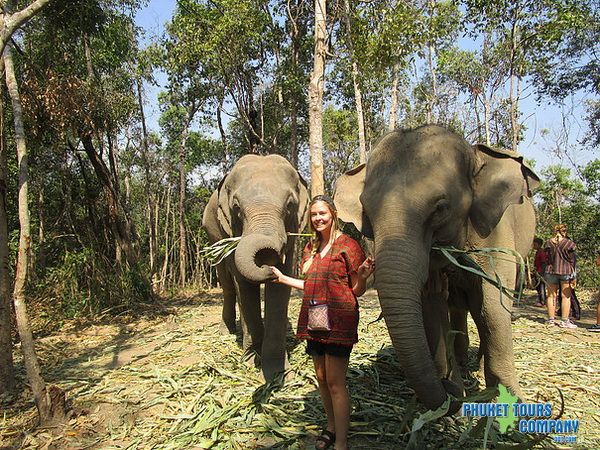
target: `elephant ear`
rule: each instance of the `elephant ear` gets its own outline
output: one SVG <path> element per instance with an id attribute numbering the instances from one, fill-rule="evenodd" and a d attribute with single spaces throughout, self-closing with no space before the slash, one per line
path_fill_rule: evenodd
<path id="1" fill-rule="evenodd" d="M 308 184 L 298 172 L 299 180 L 299 187 L 298 216 L 298 220 L 299 228 L 298 232 L 302 232 L 306 227 L 308 223 L 308 211 L 309 199 Z"/>
<path id="2" fill-rule="evenodd" d="M 493 149 L 483 144 L 477 144 L 473 146 L 475 153 L 475 164 L 473 182 L 474 195 L 470 213 L 470 218 L 473 226 L 479 235 L 483 238 L 487 237 L 499 222 L 509 205 L 522 203 L 524 196 L 531 197 L 533 192 L 539 185 L 540 179 L 524 162 L 522 157 L 513 151 Z"/>
<path id="3" fill-rule="evenodd" d="M 371 224 L 363 209 L 359 198 L 363 191 L 366 171 L 365 164 L 362 164 L 347 172 L 338 178 L 336 182 L 336 187 L 334 195 L 334 202 L 337 209 L 338 217 L 343 221 L 349 223 L 353 223 L 360 232 L 365 236 L 372 239 L 373 237 L 373 232 Z"/>
<path id="4" fill-rule="evenodd" d="M 217 217 L 220 225 L 226 235 L 230 237 L 233 236 L 231 221 L 232 223 L 231 214 L 229 203 L 229 195 L 227 191 L 224 187 L 224 183 L 228 176 L 227 173 L 220 182 L 217 189 L 218 194 L 218 198 Z"/>

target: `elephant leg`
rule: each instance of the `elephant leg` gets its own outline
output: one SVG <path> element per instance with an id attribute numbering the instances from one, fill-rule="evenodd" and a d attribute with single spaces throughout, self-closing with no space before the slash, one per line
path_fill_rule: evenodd
<path id="1" fill-rule="evenodd" d="M 454 340 L 454 354 L 462 376 L 466 376 L 467 372 L 469 340 L 467 322 L 467 312 L 466 303 L 464 299 L 466 295 L 463 291 L 455 286 L 451 285 L 449 289 L 449 297 L 448 301 L 449 307 L 450 325 L 451 329 L 457 331 Z"/>
<path id="2" fill-rule="evenodd" d="M 260 294 L 260 285 L 250 283 L 236 277 L 234 279 L 240 308 L 243 337 L 243 348 L 245 356 L 250 356 L 256 364 L 258 361 L 257 355 L 260 355 L 264 331 L 261 315 Z"/>
<path id="3" fill-rule="evenodd" d="M 217 266 L 217 275 L 223 291 L 223 297 L 222 320 L 220 326 L 221 332 L 225 334 L 235 334 L 236 330 L 236 289 L 231 274 L 225 265 L 222 263 Z"/>
<path id="4" fill-rule="evenodd" d="M 439 378 L 446 378 L 448 369 L 446 358 L 446 348 L 445 337 L 440 318 L 440 299 L 436 298 L 431 295 L 424 295 L 422 300 L 423 318 L 423 322 L 430 352 L 432 356 L 437 374 Z"/>
<path id="5" fill-rule="evenodd" d="M 276 374 L 283 372 L 289 369 L 289 364 L 286 351 L 286 343 L 288 306 L 291 288 L 281 284 L 271 283 L 267 283 L 265 287 L 264 335 L 261 359 L 262 370 L 265 378 L 268 381 L 274 378 Z"/>
<path id="6" fill-rule="evenodd" d="M 516 395 L 523 399 L 521 390 L 517 380 L 514 363 L 511 317 L 512 300 L 503 294 L 501 301 L 499 290 L 488 283 L 482 283 L 479 296 L 469 299 L 469 309 L 477 325 L 480 338 L 480 350 L 483 354 L 484 360 L 484 373 L 487 386 L 494 386 L 500 383 L 507 387 Z M 508 268 L 501 272 L 502 283 L 506 286 L 511 286 L 514 281 L 516 270 L 513 265 L 512 270 Z"/>
<path id="7" fill-rule="evenodd" d="M 449 316 L 449 310 L 447 301 L 448 297 L 448 282 L 446 276 L 437 274 L 433 281 L 431 275 L 429 281 L 424 291 L 424 297 L 422 302 L 423 308 L 423 320 L 429 348 L 431 353 L 438 376 L 443 379 L 449 379 L 456 384 L 458 390 L 454 395 L 460 395 L 465 392 L 460 370 L 457 362 L 453 354 L 448 360 L 447 341 L 450 329 Z"/>

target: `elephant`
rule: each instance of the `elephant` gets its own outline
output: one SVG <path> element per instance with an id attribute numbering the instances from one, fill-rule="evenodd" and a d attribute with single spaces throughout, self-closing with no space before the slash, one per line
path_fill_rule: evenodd
<path id="1" fill-rule="evenodd" d="M 467 358 L 466 315 L 468 310 L 476 323 L 483 353 L 486 385 L 502 384 L 522 398 L 514 367 L 511 324 L 512 300 L 479 277 L 453 267 L 434 246 L 453 246 L 459 249 L 482 247 L 506 247 L 526 256 L 534 234 L 536 220 L 530 194 L 539 185 L 539 179 L 518 154 L 510 151 L 493 149 L 485 145 L 471 145 L 461 136 L 440 126 L 428 125 L 409 130 L 395 131 L 384 136 L 374 148 L 367 162 L 344 174 L 337 180 L 334 199 L 341 220 L 352 223 L 366 236 L 374 239 L 376 268 L 375 280 L 383 315 L 395 350 L 409 383 L 425 406 L 431 409 L 439 408 L 451 394 L 457 397 L 463 394 L 461 374 L 449 374 L 446 355 L 447 330 L 451 328 L 466 333 L 457 335 L 454 346 L 457 363 L 464 368 Z M 505 287 L 515 287 L 517 264 L 505 255 L 496 254 L 495 269 Z M 487 258 L 476 256 L 477 261 L 488 274 L 491 268 Z"/>
<path id="2" fill-rule="evenodd" d="M 238 160 L 231 170 L 221 181 L 216 191 L 212 194 L 203 214 L 202 224 L 211 243 L 230 237 L 241 237 L 234 253 L 217 265 L 217 276 L 223 290 L 222 328 L 235 334 L 236 306 L 236 297 L 240 308 L 240 320 L 242 327 L 244 353 L 257 364 L 260 362 L 265 379 L 270 380 L 289 367 L 285 346 L 290 288 L 281 284 L 265 283 L 264 323 L 261 313 L 260 284 L 273 278 L 270 266 L 276 266 L 286 273 L 291 273 L 294 258 L 295 236 L 288 236 L 288 232 L 297 233 L 306 226 L 309 195 L 306 183 L 293 166 L 281 155 L 245 155 Z"/>

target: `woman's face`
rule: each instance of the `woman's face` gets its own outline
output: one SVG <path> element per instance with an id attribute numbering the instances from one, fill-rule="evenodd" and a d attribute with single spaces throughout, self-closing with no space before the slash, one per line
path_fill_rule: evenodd
<path id="1" fill-rule="evenodd" d="M 333 222 L 333 216 L 329 207 L 326 202 L 320 201 L 316 201 L 311 207 L 310 213 L 312 226 L 316 231 L 321 233 L 327 230 L 331 229 Z"/>

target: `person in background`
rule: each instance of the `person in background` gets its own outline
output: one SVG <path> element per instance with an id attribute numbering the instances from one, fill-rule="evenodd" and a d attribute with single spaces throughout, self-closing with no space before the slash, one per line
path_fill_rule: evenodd
<path id="1" fill-rule="evenodd" d="M 358 327 L 359 315 L 357 298 L 365 292 L 367 278 L 374 272 L 374 260 L 366 257 L 358 242 L 340 231 L 337 222 L 337 212 L 331 197 L 318 194 L 310 203 L 310 226 L 315 237 L 305 246 L 299 270 L 304 276 L 304 280 L 296 279 L 284 274 L 275 267 L 271 267 L 275 278 L 273 282 L 281 283 L 305 291 L 298 320 L 297 337 L 307 340 L 306 353 L 312 357 L 321 397 L 327 417 L 327 424 L 315 444 L 315 449 L 322 450 L 335 445 L 335 449 L 346 450 L 350 418 L 350 399 L 346 384 L 346 375 L 351 351 L 358 338 Z M 327 304 L 328 330 L 310 330 L 308 324 L 309 306 Z"/>
<path id="2" fill-rule="evenodd" d="M 596 294 L 597 303 L 596 312 L 596 324 L 588 328 L 588 331 L 595 332 L 600 332 L 600 289 L 599 289 Z M 596 266 L 600 267 L 600 251 L 598 251 L 596 257 L 596 261 L 595 259 Z"/>
<path id="3" fill-rule="evenodd" d="M 576 273 L 569 281 L 571 292 L 570 313 L 570 317 L 576 320 L 580 320 L 581 316 L 581 306 L 577 297 L 576 289 L 577 283 Z M 562 315 L 561 307 L 562 303 L 562 294 L 560 289 L 557 294 L 556 311 L 556 315 Z"/>
<path id="4" fill-rule="evenodd" d="M 570 321 L 571 289 L 571 281 L 575 273 L 575 269 L 576 255 L 575 254 L 576 244 L 567 237 L 567 227 L 563 224 L 559 224 L 554 227 L 555 235 L 545 243 L 545 249 L 548 258 L 544 278 L 547 284 L 547 305 L 548 317 L 547 324 L 552 325 L 557 324 L 560 328 L 573 329 L 578 327 Z M 555 313 L 557 293 L 560 288 L 562 296 L 561 311 L 561 321 L 557 323 L 555 319 Z"/>
<path id="5" fill-rule="evenodd" d="M 547 302 L 546 299 L 546 288 L 543 276 L 547 263 L 547 255 L 542 247 L 543 241 L 541 238 L 537 237 L 533 241 L 533 247 L 536 252 L 534 259 L 534 265 L 536 273 L 536 288 L 538 296 L 538 302 L 533 306 L 540 307 L 545 307 Z"/>

